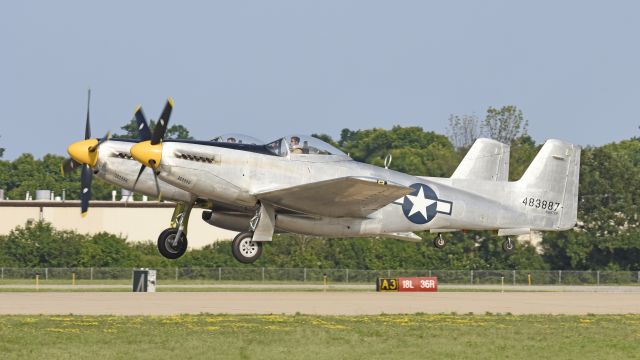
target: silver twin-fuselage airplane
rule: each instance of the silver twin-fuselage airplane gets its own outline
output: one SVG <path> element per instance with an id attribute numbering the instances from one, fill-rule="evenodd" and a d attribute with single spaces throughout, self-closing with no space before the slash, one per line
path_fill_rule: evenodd
<path id="1" fill-rule="evenodd" d="M 158 176 L 162 198 L 178 202 L 171 227 L 163 232 L 158 239 L 159 250 L 166 257 L 177 258 L 186 250 L 186 221 L 193 205 L 209 208 L 202 216 L 210 224 L 239 232 L 232 244 L 232 254 L 240 262 L 251 263 L 260 258 L 263 243 L 271 241 L 274 233 L 284 232 L 331 237 L 380 236 L 412 241 L 422 241 L 414 232 L 429 231 L 436 234 L 434 245 L 440 248 L 446 245 L 441 233 L 470 230 L 494 230 L 501 236 L 508 236 L 503 243 L 504 251 L 512 251 L 515 245 L 509 236 L 527 234 L 533 231 L 559 231 L 571 229 L 576 224 L 580 147 L 558 140 L 547 141 L 519 181 L 508 181 L 509 146 L 489 139 L 478 139 L 450 178 L 414 176 L 389 169 L 355 161 L 338 149 L 316 138 L 296 134 L 283 137 L 267 144 L 222 141 L 163 140 L 164 130 L 158 130 L 158 136 L 135 144 L 129 142 L 105 141 L 98 148 L 101 154 L 91 166 L 106 180 L 129 189 L 139 169 L 131 158 L 154 171 L 142 177 L 145 193 L 157 193 L 154 176 Z M 86 143 L 80 142 L 70 146 L 69 152 L 76 161 L 85 165 Z M 165 131 L 169 115 L 159 120 Z"/>

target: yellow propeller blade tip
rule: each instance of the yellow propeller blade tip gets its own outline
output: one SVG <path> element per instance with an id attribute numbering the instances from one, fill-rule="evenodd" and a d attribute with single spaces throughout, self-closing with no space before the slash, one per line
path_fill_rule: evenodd
<path id="1" fill-rule="evenodd" d="M 141 105 L 137 105 L 137 106 L 134 111 L 134 114 L 140 111 L 141 107 Z"/>
<path id="2" fill-rule="evenodd" d="M 174 102 L 173 98 L 169 97 L 168 100 L 168 101 L 172 108 L 174 106 Z"/>
<path id="3" fill-rule="evenodd" d="M 88 212 L 82 212 L 81 214 L 82 218 L 85 218 L 87 216 Z"/>

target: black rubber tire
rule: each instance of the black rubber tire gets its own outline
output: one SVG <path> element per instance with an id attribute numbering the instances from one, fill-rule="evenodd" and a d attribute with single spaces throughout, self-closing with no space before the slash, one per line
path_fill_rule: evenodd
<path id="1" fill-rule="evenodd" d="M 158 237 L 157 246 L 160 253 L 163 257 L 170 259 L 178 259 L 186 252 L 188 244 L 188 240 L 186 234 L 183 233 L 177 247 L 174 248 L 171 244 L 177 233 L 177 228 L 168 228 L 163 231 Z"/>
<path id="2" fill-rule="evenodd" d="M 514 240 L 505 239 L 502 244 L 502 248 L 505 253 L 510 253 L 514 251 L 516 245 Z"/>
<path id="3" fill-rule="evenodd" d="M 446 245 L 447 242 L 446 241 L 443 237 L 439 236 L 436 236 L 433 241 L 434 247 L 438 248 L 439 249 L 443 249 Z"/>
<path id="4" fill-rule="evenodd" d="M 242 263 L 247 264 L 253 263 L 260 258 L 263 249 L 262 242 L 252 242 L 251 239 L 253 236 L 253 232 L 245 232 L 237 235 L 232 242 L 232 253 L 235 259 Z"/>
<path id="5" fill-rule="evenodd" d="M 240 237 L 242 235 L 246 233 L 238 233 L 231 242 L 231 248 L 232 254 L 237 260 L 236 252 L 236 248 L 234 244 L 236 243 L 236 239 Z"/>

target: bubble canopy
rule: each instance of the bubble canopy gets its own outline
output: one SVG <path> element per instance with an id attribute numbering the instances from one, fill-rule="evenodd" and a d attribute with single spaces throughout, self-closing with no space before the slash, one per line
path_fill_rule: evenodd
<path id="1" fill-rule="evenodd" d="M 299 154 L 312 155 L 335 155 L 346 156 L 345 153 L 333 146 L 317 138 L 306 135 L 299 135 L 295 134 L 280 138 L 266 145 L 268 149 L 278 156 L 285 156 L 290 153 L 295 155 Z"/>
<path id="2" fill-rule="evenodd" d="M 236 133 L 229 133 L 227 134 L 223 134 L 215 137 L 210 141 L 221 142 L 235 143 L 244 144 L 248 144 L 257 145 L 264 144 L 264 141 L 248 135 Z"/>

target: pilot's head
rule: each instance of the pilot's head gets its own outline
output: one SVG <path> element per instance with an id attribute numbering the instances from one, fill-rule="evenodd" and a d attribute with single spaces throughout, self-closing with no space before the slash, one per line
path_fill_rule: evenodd
<path id="1" fill-rule="evenodd" d="M 227 142 L 230 143 L 236 143 L 236 139 L 233 137 L 229 137 L 228 139 L 227 137 Z"/>
<path id="2" fill-rule="evenodd" d="M 299 145 L 300 141 L 300 138 L 296 136 L 292 136 L 290 141 L 291 145 Z"/>

